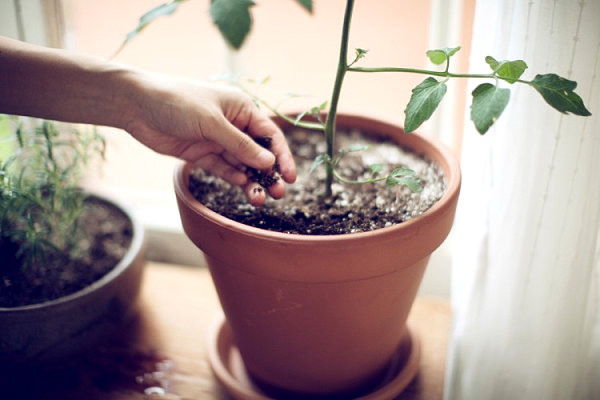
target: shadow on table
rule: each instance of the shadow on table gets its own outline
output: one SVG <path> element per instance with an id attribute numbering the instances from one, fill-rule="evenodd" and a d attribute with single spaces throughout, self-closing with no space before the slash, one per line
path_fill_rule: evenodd
<path id="1" fill-rule="evenodd" d="M 0 365 L 0 398 L 13 400 L 24 399 L 62 400 L 77 399 L 93 400 L 106 398 L 108 393 L 119 393 L 128 394 L 128 398 L 143 398 L 153 394 L 166 394 L 169 389 L 168 376 L 173 367 L 173 362 L 154 350 L 159 348 L 160 338 L 150 322 L 147 311 L 143 304 L 131 319 L 123 325 L 122 329 L 106 342 L 78 358 L 61 363 L 34 366 Z"/>

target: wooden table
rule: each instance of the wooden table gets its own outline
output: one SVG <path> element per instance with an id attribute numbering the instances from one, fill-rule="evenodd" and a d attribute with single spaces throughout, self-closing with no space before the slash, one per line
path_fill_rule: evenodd
<path id="1" fill-rule="evenodd" d="M 140 399 L 189 400 L 193 399 L 208 400 L 229 398 L 212 374 L 207 358 L 208 335 L 211 328 L 222 312 L 208 272 L 206 268 L 193 268 L 149 262 L 146 268 L 141 298 L 140 311 L 114 339 L 96 349 L 84 359 L 48 369 L 16 373 L 0 373 L 0 398 L 6 399 L 83 400 L 136 400 Z M 421 342 L 421 365 L 418 375 L 398 399 L 438 400 L 442 398 L 447 342 L 450 325 L 450 309 L 448 301 L 430 298 L 418 298 L 409 317 Z"/>

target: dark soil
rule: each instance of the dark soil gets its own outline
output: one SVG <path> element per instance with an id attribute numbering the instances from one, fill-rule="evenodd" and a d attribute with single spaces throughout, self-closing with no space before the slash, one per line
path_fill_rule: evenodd
<path id="1" fill-rule="evenodd" d="M 85 227 L 87 238 L 79 246 L 83 251 L 75 261 L 64 254 L 49 255 L 44 263 L 23 268 L 14 257 L 18 244 L 0 241 L 0 307 L 13 307 L 40 303 L 67 295 L 82 289 L 104 276 L 117 265 L 130 246 L 133 232 L 129 218 L 118 209 L 104 202 L 91 198 L 86 201 L 85 209 L 82 215 L 80 224 Z"/>
<path id="2" fill-rule="evenodd" d="M 325 235 L 370 231 L 406 221 L 426 211 L 441 197 L 445 189 L 444 175 L 435 164 L 418 156 L 404 151 L 394 144 L 384 143 L 372 136 L 357 131 L 339 132 L 336 138 L 340 148 L 345 149 L 354 144 L 368 144 L 370 148 L 364 151 L 349 154 L 340 162 L 338 169 L 345 177 L 355 179 L 368 179 L 371 175 L 368 164 L 385 163 L 387 173 L 398 167 L 410 168 L 421 178 L 423 190 L 416 194 L 404 186 L 387 187 L 385 182 L 362 185 L 349 185 L 333 184 L 333 198 L 323 198 L 325 172 L 322 166 L 309 175 L 309 171 L 316 156 L 325 152 L 325 145 L 321 134 L 294 128 L 285 134 L 297 164 L 298 176 L 296 183 L 286 186 L 286 197 L 280 200 L 269 199 L 262 207 L 253 207 L 247 201 L 241 189 L 230 185 L 219 178 L 207 174 L 201 170 L 193 171 L 190 181 L 190 190 L 195 197 L 210 209 L 233 220 L 255 227 L 286 233 Z M 388 175 L 382 171 L 381 176 Z"/>
<path id="3" fill-rule="evenodd" d="M 280 179 L 280 171 L 279 166 L 276 162 L 270 170 L 264 171 L 259 170 L 249 167 L 247 167 L 246 173 L 251 181 L 256 182 L 263 188 L 267 188 L 271 186 Z M 270 149 L 272 138 L 270 137 L 258 137 L 254 139 L 258 144 L 267 149 Z"/>

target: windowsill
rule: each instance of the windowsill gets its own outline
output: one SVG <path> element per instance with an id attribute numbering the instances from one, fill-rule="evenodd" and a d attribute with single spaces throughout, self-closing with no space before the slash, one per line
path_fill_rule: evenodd
<path id="1" fill-rule="evenodd" d="M 214 344 L 214 325 L 210 321 L 216 321 L 222 314 L 217 295 L 207 270 L 203 268 L 194 268 L 150 262 L 146 265 L 140 298 L 140 308 L 136 316 L 110 341 L 84 357 L 76 364 L 68 364 L 58 369 L 54 366 L 49 370 L 52 380 L 46 379 L 48 388 L 43 386 L 45 398 L 101 398 L 107 400 L 129 398 L 155 398 L 152 393 L 161 393 L 156 398 L 197 398 L 216 400 L 225 398 L 224 389 L 217 381 L 207 361 L 210 346 Z M 420 372 L 397 399 L 442 399 L 449 329 L 451 325 L 451 311 L 448 301 L 426 297 L 417 297 L 407 320 L 420 342 Z M 21 384 L 35 382 L 29 373 L 15 379 L 20 386 L 17 390 L 23 390 Z M 75 376 L 78 384 L 72 385 Z"/>

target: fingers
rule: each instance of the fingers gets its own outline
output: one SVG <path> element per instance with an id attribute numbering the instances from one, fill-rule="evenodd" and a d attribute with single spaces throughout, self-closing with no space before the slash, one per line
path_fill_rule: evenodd
<path id="1" fill-rule="evenodd" d="M 206 128 L 202 129 L 207 137 L 218 143 L 228 152 L 236 158 L 242 163 L 257 169 L 269 169 L 275 162 L 275 157 L 273 153 L 257 144 L 251 137 L 244 133 L 233 125 L 221 114 L 222 120 Z"/>
<path id="2" fill-rule="evenodd" d="M 294 161 L 286 140 L 281 130 L 272 120 L 262 113 L 251 103 L 246 103 L 232 112 L 227 112 L 227 106 L 224 107 L 225 111 L 223 115 L 230 121 L 230 126 L 234 131 L 228 130 L 228 134 L 233 135 L 235 130 L 235 135 L 241 134 L 244 138 L 239 138 L 238 148 L 240 152 L 230 150 L 232 146 L 221 142 L 226 151 L 223 155 L 230 164 L 236 165 L 236 159 L 241 163 L 259 170 L 269 170 L 274 166 L 275 158 L 266 163 L 261 162 L 255 158 L 249 161 L 247 156 L 253 151 L 248 144 L 257 145 L 253 138 L 266 137 L 270 138 L 269 153 L 275 156 L 281 176 L 285 182 L 292 183 L 296 180 L 296 170 Z M 255 182 L 251 182 L 244 186 L 244 191 L 250 203 L 255 206 L 261 206 L 266 199 L 265 189 Z M 285 193 L 285 186 L 280 179 L 267 189 L 268 194 L 275 199 L 281 199 Z M 267 150 L 259 146 L 261 151 Z M 243 99 L 238 96 L 238 100 Z"/>
<path id="3" fill-rule="evenodd" d="M 242 129 L 246 126 L 246 131 L 253 137 L 267 137 L 271 138 L 269 150 L 275 155 L 279 168 L 280 174 L 284 181 L 288 183 L 293 183 L 296 179 L 296 170 L 294 161 L 291 152 L 283 134 L 277 125 L 269 118 L 263 115 L 254 108 L 252 112 L 247 118 L 247 124 L 234 120 L 234 124 Z M 244 191 L 250 203 L 254 206 L 261 206 L 266 200 L 266 196 L 265 189 L 256 182 L 251 182 L 244 186 Z M 280 179 L 266 189 L 271 198 L 280 199 L 285 195 L 285 186 Z M 260 170 L 269 170 L 273 167 L 273 162 L 266 164 L 266 166 L 258 167 L 240 159 L 241 162 Z M 243 135 L 255 143 L 247 134 Z"/>
<path id="4" fill-rule="evenodd" d="M 281 175 L 286 182 L 291 183 L 295 182 L 297 176 L 296 171 L 295 163 L 292 156 L 289 152 L 277 152 L 277 158 Z M 287 144 L 284 140 L 285 147 L 287 148 Z"/>
<path id="5" fill-rule="evenodd" d="M 235 159 L 226 160 L 226 158 L 214 154 L 210 154 L 196 160 L 195 164 L 207 172 L 220 177 L 229 183 L 233 185 L 241 186 L 250 204 L 257 207 L 263 205 L 266 200 L 267 192 L 273 199 L 281 199 L 285 194 L 285 186 L 280 179 L 265 190 L 258 182 L 249 181 L 248 177 L 243 170 L 243 166 L 238 165 Z"/>
<path id="6" fill-rule="evenodd" d="M 285 190 L 283 182 L 293 183 L 296 178 L 295 165 L 288 146 L 282 132 L 270 118 L 260 112 L 248 97 L 238 91 L 208 86 L 199 86 L 185 85 L 179 88 L 178 96 L 188 101 L 171 102 L 179 107 L 169 107 L 168 119 L 160 119 L 160 123 L 167 121 L 167 125 L 154 126 L 155 120 L 137 137 L 157 151 L 175 156 L 194 163 L 207 172 L 220 177 L 231 184 L 242 186 L 251 204 L 260 205 L 264 203 L 267 194 L 276 199 L 283 197 Z M 262 188 L 256 183 L 249 183 L 250 179 L 246 174 L 247 167 L 263 171 L 270 171 L 277 162 L 282 179 L 267 189 Z M 256 137 L 270 137 L 271 142 L 267 149 L 255 142 Z M 167 131 L 172 133 L 163 134 Z"/>
<path id="7" fill-rule="evenodd" d="M 251 182 L 245 185 L 243 189 L 250 204 L 256 207 L 259 207 L 263 205 L 266 199 L 265 189 L 255 182 Z"/>
<path id="8" fill-rule="evenodd" d="M 272 185 L 267 189 L 270 196 L 275 199 L 281 199 L 285 194 L 285 185 L 279 180 Z"/>
<path id="9" fill-rule="evenodd" d="M 289 183 L 293 183 L 296 178 L 296 170 L 294 161 L 290 150 L 286 140 L 282 132 L 276 124 L 269 118 L 256 110 L 250 115 L 247 127 L 248 134 L 254 137 L 271 137 L 270 151 L 276 156 L 283 179 Z"/>
<path id="10" fill-rule="evenodd" d="M 220 177 L 232 185 L 243 186 L 248 183 L 248 179 L 245 173 L 243 172 L 235 166 L 229 163 L 219 156 L 215 154 L 209 154 L 195 161 L 195 165 L 207 172 Z"/>
<path id="11" fill-rule="evenodd" d="M 266 196 L 265 189 L 256 182 L 250 182 L 244 186 L 243 189 L 246 196 L 251 205 L 258 207 L 262 206 L 266 200 Z M 285 193 L 285 187 L 282 182 L 278 181 L 271 186 L 267 190 L 269 195 L 275 199 L 279 199 L 283 197 Z"/>

